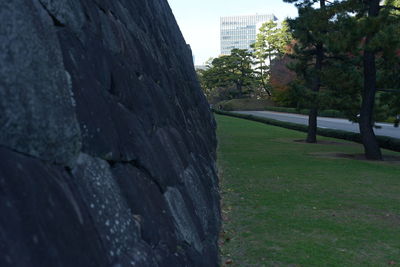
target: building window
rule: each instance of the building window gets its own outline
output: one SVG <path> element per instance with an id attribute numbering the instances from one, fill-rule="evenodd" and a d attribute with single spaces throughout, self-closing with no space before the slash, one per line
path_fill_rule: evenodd
<path id="1" fill-rule="evenodd" d="M 273 14 L 269 15 L 264 14 L 264 15 L 237 16 L 233 17 L 221 17 L 220 30 L 221 40 L 220 38 L 221 48 L 221 54 L 230 54 L 231 49 L 237 48 L 242 49 L 250 49 L 250 45 L 255 42 L 257 31 L 257 25 L 260 25 L 265 22 L 271 20 L 277 20 Z"/>

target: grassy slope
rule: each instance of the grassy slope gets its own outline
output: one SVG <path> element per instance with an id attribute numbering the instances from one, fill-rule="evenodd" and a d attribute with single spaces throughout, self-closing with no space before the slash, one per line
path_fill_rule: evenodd
<path id="1" fill-rule="evenodd" d="M 225 232 L 222 247 L 223 263 L 230 257 L 233 261 L 232 266 L 383 266 L 394 263 L 400 264 L 400 163 L 382 163 L 316 156 L 312 153 L 338 152 L 349 153 L 363 153 L 360 145 L 339 140 L 334 141 L 342 144 L 314 145 L 293 142 L 293 140 L 304 138 L 304 134 L 298 132 L 245 120 L 218 115 L 219 159 L 224 214 L 226 218 L 224 225 Z M 335 140 L 327 137 L 319 140 Z"/>

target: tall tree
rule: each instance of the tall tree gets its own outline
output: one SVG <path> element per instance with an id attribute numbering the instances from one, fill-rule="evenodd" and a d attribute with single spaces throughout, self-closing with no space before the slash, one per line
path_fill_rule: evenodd
<path id="1" fill-rule="evenodd" d="M 361 64 L 363 84 L 361 94 L 361 103 L 360 110 L 359 127 L 366 158 L 373 160 L 381 160 L 382 156 L 380 148 L 373 130 L 374 118 L 374 109 L 376 105 L 376 97 L 378 89 L 378 85 L 385 87 L 395 84 L 389 76 L 395 77 L 400 75 L 399 70 L 393 76 L 393 70 L 396 71 L 395 62 L 399 55 L 396 55 L 396 50 L 400 49 L 400 18 L 396 12 L 400 10 L 395 4 L 396 0 L 388 0 L 382 6 L 380 0 L 347 0 L 345 1 L 335 1 L 335 8 L 337 15 L 336 25 L 339 25 L 341 40 L 345 44 L 340 48 L 345 51 L 350 55 L 356 57 L 361 56 Z"/>
<path id="2" fill-rule="evenodd" d="M 255 63 L 254 68 L 256 76 L 259 81 L 262 88 L 266 91 L 269 96 L 271 96 L 271 93 L 268 87 L 268 83 L 270 75 L 270 65 L 273 58 L 282 56 L 287 48 L 287 47 L 292 40 L 292 37 L 290 32 L 286 21 L 283 22 L 280 27 L 275 21 L 269 21 L 262 24 L 260 28 L 256 38 L 256 42 L 252 46 L 253 50 L 254 62 Z"/>
<path id="3" fill-rule="evenodd" d="M 286 2 L 294 3 L 298 7 L 299 15 L 296 19 L 287 20 L 292 31 L 293 35 L 297 42 L 294 48 L 295 54 L 294 56 L 298 59 L 298 63 L 295 69 L 299 76 L 303 76 L 307 86 L 309 86 L 312 92 L 309 104 L 310 111 L 309 114 L 308 130 L 306 142 L 314 144 L 317 140 L 316 136 L 317 132 L 317 118 L 319 106 L 317 98 L 321 85 L 321 76 L 323 68 L 325 55 L 325 48 L 324 41 L 326 38 L 330 17 L 326 11 L 326 0 L 283 0 Z M 317 3 L 320 7 L 315 7 Z"/>

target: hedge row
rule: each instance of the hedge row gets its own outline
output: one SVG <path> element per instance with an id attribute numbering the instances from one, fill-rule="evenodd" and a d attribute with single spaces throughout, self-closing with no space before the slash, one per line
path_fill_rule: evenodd
<path id="1" fill-rule="evenodd" d="M 265 107 L 265 110 L 272 111 L 280 112 L 291 113 L 307 115 L 309 114 L 309 110 L 307 109 L 301 109 L 282 107 Z M 322 110 L 318 112 L 318 115 L 322 117 L 342 118 L 345 118 L 345 116 L 341 111 L 335 110 Z"/>
<path id="2" fill-rule="evenodd" d="M 246 98 L 243 98 L 239 99 L 234 99 L 222 101 L 216 104 L 215 106 L 218 107 L 223 110 L 228 111 L 249 110 L 265 110 L 265 107 L 273 105 L 273 101 L 268 99 L 260 99 Z"/>
<path id="3" fill-rule="evenodd" d="M 254 121 L 285 128 L 299 131 L 303 132 L 307 132 L 308 126 L 300 124 L 293 123 L 280 121 L 272 119 L 259 117 L 251 115 L 244 114 L 240 114 L 232 112 L 217 110 L 213 110 L 215 113 Z M 318 128 L 317 131 L 318 135 L 346 140 L 361 143 L 361 137 L 359 133 L 350 132 L 346 131 L 339 130 Z M 384 136 L 377 136 L 378 142 L 381 148 L 389 149 L 391 150 L 400 152 L 400 139 Z"/>

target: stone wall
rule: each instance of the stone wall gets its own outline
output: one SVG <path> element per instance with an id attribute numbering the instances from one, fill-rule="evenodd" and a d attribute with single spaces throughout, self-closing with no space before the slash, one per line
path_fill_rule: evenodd
<path id="1" fill-rule="evenodd" d="M 0 2 L 0 266 L 218 266 L 218 252 L 217 243 L 220 221 L 218 186 L 215 165 L 215 124 L 204 97 L 201 92 L 193 68 L 191 51 L 185 43 L 166 0 L 14 0 Z"/>

